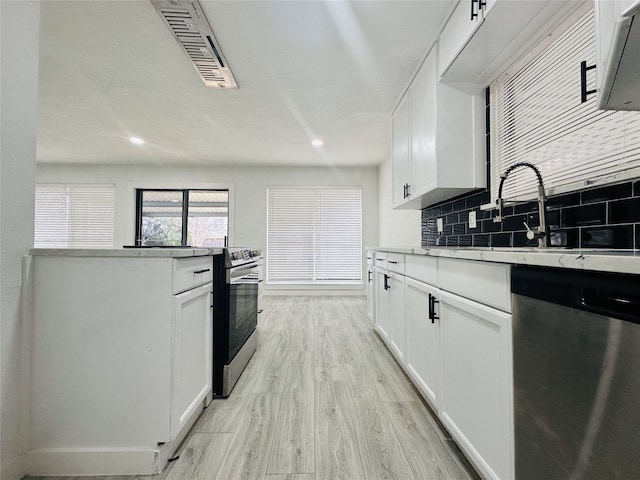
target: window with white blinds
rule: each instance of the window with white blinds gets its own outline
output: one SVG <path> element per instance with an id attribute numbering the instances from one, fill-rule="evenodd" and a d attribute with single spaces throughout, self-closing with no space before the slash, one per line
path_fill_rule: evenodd
<path id="1" fill-rule="evenodd" d="M 491 85 L 492 137 L 492 197 L 496 199 L 501 174 L 512 164 L 525 161 L 536 165 L 541 171 L 548 194 L 561 193 L 594 185 L 612 183 L 640 175 L 640 112 L 602 111 L 596 109 L 596 95 L 591 95 L 586 103 L 581 103 L 580 62 L 595 65 L 595 24 L 593 6 L 588 6 L 576 12 L 543 42 L 537 45 L 513 65 Z M 534 198 L 537 181 L 531 169 L 519 169 L 510 174 L 504 185 L 503 197 L 509 200 Z M 587 90 L 595 89 L 595 70 L 589 70 Z"/>
<path id="2" fill-rule="evenodd" d="M 93 184 L 89 185 L 73 184 L 36 184 L 35 191 L 35 220 L 34 247 L 39 248 L 113 248 L 114 242 L 114 205 L 115 189 L 113 184 Z"/>
<path id="3" fill-rule="evenodd" d="M 268 283 L 299 284 L 360 284 L 362 280 L 362 197 L 360 188 L 268 188 L 267 193 L 268 212 L 267 217 L 267 258 L 266 279 Z"/>

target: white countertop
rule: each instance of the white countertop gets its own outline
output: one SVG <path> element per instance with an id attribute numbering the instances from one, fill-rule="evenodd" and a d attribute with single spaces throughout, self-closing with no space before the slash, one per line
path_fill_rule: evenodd
<path id="1" fill-rule="evenodd" d="M 517 264 L 530 265 L 623 273 L 640 274 L 640 250 L 610 250 L 554 248 L 540 249 L 533 247 L 434 247 L 367 247 L 367 250 L 372 250 L 415 255 L 426 255 L 440 257 Z"/>
<path id="2" fill-rule="evenodd" d="M 29 251 L 32 256 L 57 256 L 80 257 L 167 257 L 178 258 L 204 256 L 218 254 L 222 254 L 222 248 L 215 248 L 211 249 L 205 248 L 134 248 L 108 249 L 56 249 L 34 248 Z"/>

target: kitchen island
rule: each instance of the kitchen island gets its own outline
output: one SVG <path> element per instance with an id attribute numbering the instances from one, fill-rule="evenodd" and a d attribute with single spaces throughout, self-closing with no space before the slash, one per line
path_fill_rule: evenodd
<path id="1" fill-rule="evenodd" d="M 25 295 L 32 300 L 32 310 L 25 313 L 32 330 L 31 421 L 27 462 L 32 475 L 81 475 L 152 474 L 160 472 L 203 409 L 211 399 L 212 337 L 212 255 L 219 252 L 207 249 L 133 249 L 104 250 L 33 249 L 26 261 Z"/>

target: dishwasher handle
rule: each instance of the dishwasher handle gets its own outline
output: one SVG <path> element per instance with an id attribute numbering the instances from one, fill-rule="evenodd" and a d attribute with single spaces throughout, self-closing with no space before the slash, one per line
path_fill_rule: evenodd
<path id="1" fill-rule="evenodd" d="M 582 304 L 591 311 L 604 315 L 637 322 L 640 315 L 640 291 L 636 294 L 629 292 L 610 291 L 609 289 L 601 288 L 590 288 L 586 287 L 582 289 Z"/>

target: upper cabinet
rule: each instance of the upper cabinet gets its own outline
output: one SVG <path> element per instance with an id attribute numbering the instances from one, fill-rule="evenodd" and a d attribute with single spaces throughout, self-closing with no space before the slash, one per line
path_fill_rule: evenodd
<path id="1" fill-rule="evenodd" d="M 434 46 L 393 114 L 393 190 L 394 208 L 407 208 L 420 209 L 442 200 L 485 186 L 484 145 L 484 102 L 481 88 L 476 86 L 463 90 L 438 82 L 437 59 L 437 48 Z"/>
<path id="2" fill-rule="evenodd" d="M 596 18 L 596 49 L 597 103 L 599 109 L 612 110 L 640 110 L 640 83 L 638 79 L 640 72 L 640 0 L 596 0 L 595 4 Z"/>
<path id="3" fill-rule="evenodd" d="M 561 13 L 575 7 L 575 2 L 565 2 L 549 0 L 525 0 L 521 1 L 503 0 L 461 0 L 457 6 L 442 32 L 439 40 L 440 58 L 438 69 L 442 82 L 469 82 L 482 84 L 486 83 L 499 67 L 541 32 L 548 28 L 553 21 L 562 17 Z"/>

